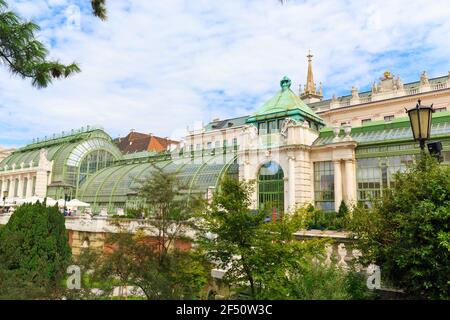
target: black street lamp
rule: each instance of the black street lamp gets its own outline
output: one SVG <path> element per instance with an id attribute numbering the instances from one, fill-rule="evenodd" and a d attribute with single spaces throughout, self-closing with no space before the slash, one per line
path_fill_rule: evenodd
<path id="1" fill-rule="evenodd" d="M 64 195 L 64 211 L 66 207 L 66 202 L 69 197 L 70 199 L 69 193 L 72 187 L 73 186 L 62 181 L 55 181 L 49 185 L 49 187 L 56 188 L 57 188 L 59 195 L 59 190 L 62 190 Z"/>
<path id="2" fill-rule="evenodd" d="M 432 113 L 434 112 L 433 107 L 433 103 L 431 106 L 427 106 L 421 105 L 421 100 L 419 99 L 416 107 L 405 111 L 409 114 L 412 131 L 413 131 L 414 140 L 419 141 L 420 147 L 423 151 L 425 146 L 425 141 L 430 139 L 431 125 Z"/>
<path id="3" fill-rule="evenodd" d="M 66 210 L 66 204 L 68 196 L 69 190 L 70 192 L 71 186 L 69 185 L 63 185 L 62 188 L 63 186 L 64 194 L 64 210 Z"/>

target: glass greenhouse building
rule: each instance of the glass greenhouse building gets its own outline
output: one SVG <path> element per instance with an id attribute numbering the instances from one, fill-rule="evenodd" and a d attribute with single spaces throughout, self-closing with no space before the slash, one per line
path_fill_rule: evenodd
<path id="1" fill-rule="evenodd" d="M 450 102 L 450 90 L 441 83 L 435 89 L 423 87 L 419 93 L 415 91 L 405 95 L 371 102 L 358 100 L 356 95 L 342 106 L 335 106 L 340 100 L 328 101 L 334 107 L 322 110 L 325 101 L 306 103 L 290 89 L 291 81 L 284 77 L 280 83 L 281 89 L 257 111 L 249 116 L 222 120 L 216 119 L 198 131 L 191 131 L 177 149 L 156 154 L 147 152 L 123 155 L 109 135 L 99 128 L 86 128 L 37 141 L 17 150 L 0 162 L 0 191 L 2 196 L 11 200 L 30 197 L 75 198 L 89 203 L 95 214 L 105 209 L 110 215 L 140 206 L 137 190 L 141 182 L 151 175 L 156 168 L 169 172 L 175 172 L 188 188 L 188 192 L 211 196 L 211 192 L 218 187 L 222 177 L 229 174 L 241 180 L 256 181 L 256 186 L 252 199 L 253 207 L 282 213 L 309 202 L 324 210 L 337 210 L 342 201 L 349 203 L 361 202 L 368 204 L 372 198 L 383 194 L 383 190 L 392 186 L 394 174 L 407 168 L 420 153 L 419 145 L 413 139 L 409 120 L 403 108 L 419 97 L 438 104 L 432 118 L 431 141 L 441 141 L 443 166 L 450 164 L 450 112 L 446 109 Z M 389 74 L 383 81 L 393 82 Z"/>
<path id="2" fill-rule="evenodd" d="M 90 203 L 94 212 L 105 208 L 108 212 L 114 212 L 119 208 L 135 208 L 140 203 L 136 196 L 140 184 L 158 168 L 168 172 L 175 172 L 183 185 L 188 187 L 188 192 L 201 194 L 205 194 L 218 186 L 220 179 L 226 174 L 237 175 L 238 167 L 235 154 L 231 152 L 218 155 L 204 152 L 203 155 L 168 154 L 157 156 L 147 156 L 143 153 L 132 156 L 128 156 L 113 165 L 94 174 L 79 190 L 80 199 Z"/>

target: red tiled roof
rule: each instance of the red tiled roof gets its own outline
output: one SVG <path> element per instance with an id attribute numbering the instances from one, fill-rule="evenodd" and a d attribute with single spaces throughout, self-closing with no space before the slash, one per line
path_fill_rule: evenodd
<path id="1" fill-rule="evenodd" d="M 136 152 L 147 151 L 154 151 L 158 152 L 165 151 L 169 144 L 178 144 L 178 141 L 168 139 L 137 132 L 131 131 L 126 137 L 120 138 L 115 139 L 114 141 L 123 154 L 127 154 Z"/>

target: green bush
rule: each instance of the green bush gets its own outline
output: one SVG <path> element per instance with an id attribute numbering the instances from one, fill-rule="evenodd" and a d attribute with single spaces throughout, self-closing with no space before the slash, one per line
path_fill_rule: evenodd
<path id="1" fill-rule="evenodd" d="M 280 299 L 321 300 L 353 300 L 370 299 L 375 297 L 374 293 L 367 288 L 364 275 L 352 269 L 345 271 L 340 268 L 335 264 L 326 265 L 313 260 L 314 255 L 310 255 L 299 261 L 296 268 L 289 269 L 287 276 L 279 274 L 274 277 L 265 290 L 260 298 L 265 299 L 271 299 L 275 300 Z"/>
<path id="2" fill-rule="evenodd" d="M 310 204 L 305 207 L 297 208 L 293 213 L 293 215 L 298 217 L 301 222 L 299 225 L 301 229 L 308 229 L 331 230 L 341 230 L 345 229 L 349 218 L 349 210 L 345 203 L 342 202 L 338 213 L 331 211 L 327 212 L 316 208 Z"/>
<path id="3" fill-rule="evenodd" d="M 143 209 L 141 208 L 128 208 L 126 211 L 126 217 L 132 219 L 139 219 L 143 217 Z"/>
<path id="4" fill-rule="evenodd" d="M 450 299 L 450 251 L 448 242 L 450 231 L 450 167 L 440 165 L 432 158 L 423 154 L 417 165 L 410 168 L 405 172 L 396 174 L 394 184 L 394 188 L 386 190 L 381 198 L 373 202 L 372 208 L 368 209 L 359 206 L 354 209 L 350 227 L 356 237 L 366 263 L 375 263 L 381 267 L 382 277 L 398 288 L 404 289 L 408 295 L 417 298 Z"/>
<path id="5" fill-rule="evenodd" d="M 37 203 L 35 204 L 25 204 L 17 208 L 7 224 L 0 232 L 0 297 L 7 298 L 26 298 L 49 297 L 58 289 L 61 280 L 65 275 L 66 268 L 70 261 L 71 253 L 66 233 L 64 216 L 59 211 L 57 207 L 48 207 L 44 204 Z"/>

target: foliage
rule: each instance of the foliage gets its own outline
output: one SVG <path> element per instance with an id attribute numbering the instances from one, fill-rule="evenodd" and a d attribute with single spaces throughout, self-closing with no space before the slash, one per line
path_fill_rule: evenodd
<path id="1" fill-rule="evenodd" d="M 143 217 L 143 209 L 141 208 L 128 208 L 126 211 L 126 217 L 130 218 L 139 219 Z"/>
<path id="2" fill-rule="evenodd" d="M 345 201 L 342 200 L 337 213 L 337 217 L 342 218 L 346 218 L 349 214 L 349 209 L 346 204 Z"/>
<path id="3" fill-rule="evenodd" d="M 101 19 L 102 20 L 106 20 L 107 18 L 106 11 L 106 7 L 105 0 L 91 0 L 91 6 L 93 11 L 93 15 Z"/>
<path id="4" fill-rule="evenodd" d="M 346 226 L 349 219 L 349 212 L 348 208 L 344 202 L 342 202 L 338 213 L 332 211 L 326 212 L 317 208 L 310 204 L 306 206 L 297 208 L 294 210 L 293 214 L 299 217 L 302 221 L 300 229 L 308 229 L 331 230 L 343 230 Z"/>
<path id="5" fill-rule="evenodd" d="M 359 206 L 354 209 L 351 227 L 354 234 L 358 239 L 366 263 L 373 262 L 381 266 L 383 276 L 395 286 L 404 289 L 410 296 L 417 297 L 439 299 L 448 299 L 450 295 L 450 284 L 448 276 L 450 272 L 449 237 L 450 215 L 450 167 L 440 165 L 431 157 L 422 154 L 417 164 L 403 173 L 396 174 L 393 188 L 385 191 L 382 198 L 374 201 L 372 208 L 368 209 Z"/>
<path id="6" fill-rule="evenodd" d="M 80 267 L 81 277 L 81 289 L 71 289 L 67 287 L 67 278 L 63 281 L 62 285 L 65 289 L 62 294 L 65 299 L 74 300 L 74 299 L 79 300 L 109 299 L 115 285 L 120 284 L 115 279 L 105 278 L 98 272 L 95 271 L 100 264 L 100 261 L 102 256 L 100 252 L 90 249 L 82 249 L 78 256 L 73 256 L 71 264 Z M 95 291 L 91 290 L 95 288 Z"/>
<path id="7" fill-rule="evenodd" d="M 66 268 L 70 260 L 71 253 L 66 232 L 63 216 L 56 207 L 48 207 L 44 204 L 37 203 L 35 204 L 25 204 L 17 208 L 7 224 L 1 231 L 0 236 L 0 295 L 4 298 L 26 298 L 49 297 L 59 290 L 59 284 L 65 275 Z"/>
<path id="8" fill-rule="evenodd" d="M 119 214 L 112 215 L 112 218 L 123 219 L 143 219 L 144 217 L 144 210 L 141 208 L 129 208 L 126 210 L 126 214 L 122 215 L 117 215 Z"/>
<path id="9" fill-rule="evenodd" d="M 139 229 L 134 235 L 124 229 L 119 218 L 116 223 L 120 232 L 108 235 L 107 246 L 110 250 L 95 262 L 91 278 L 100 283 L 109 284 L 111 290 L 114 285 L 133 286 L 140 288 L 145 294 L 147 298 L 152 300 L 167 299 L 194 299 L 202 296 L 202 292 L 208 281 L 207 275 L 209 269 L 202 253 L 196 250 L 183 250 L 179 246 L 180 242 L 188 243 L 193 240 L 189 237 L 189 232 L 195 229 L 194 218 L 204 202 L 199 197 L 189 193 L 186 185 L 182 183 L 175 173 L 165 172 L 155 167 L 151 175 L 146 180 L 142 180 L 137 192 L 144 205 L 144 211 L 147 218 L 146 223 L 150 225 L 150 235 Z"/>
<path id="10" fill-rule="evenodd" d="M 274 300 L 279 299 L 325 300 L 331 300 L 368 299 L 373 297 L 373 294 L 366 288 L 364 275 L 353 270 L 344 271 L 335 264 L 325 265 L 322 259 L 314 260 L 317 255 L 311 254 L 307 254 L 300 260 L 298 260 L 297 267 L 289 269 L 289 274 L 280 274 L 267 280 L 267 289 L 263 293 L 265 298 Z"/>
<path id="11" fill-rule="evenodd" d="M 142 181 L 138 191 L 138 195 L 144 204 L 144 211 L 149 223 L 156 229 L 155 237 L 158 241 L 160 248 L 156 251 L 162 260 L 165 255 L 174 244 L 176 240 L 184 240 L 188 241 L 193 240 L 188 235 L 189 231 L 196 229 L 195 220 L 196 215 L 202 210 L 204 203 L 202 198 L 198 195 L 189 192 L 189 186 L 181 181 L 178 177 L 176 173 L 166 172 L 155 166 L 153 172 L 146 180 Z"/>
<path id="12" fill-rule="evenodd" d="M 275 223 L 266 221 L 266 214 L 263 212 L 248 210 L 251 203 L 252 185 L 238 180 L 224 178 L 220 187 L 215 193 L 208 212 L 203 215 L 202 229 L 204 233 L 199 242 L 201 246 L 207 253 L 207 257 L 218 264 L 217 267 L 227 270 L 223 280 L 234 288 L 238 297 L 247 291 L 251 299 L 303 299 L 318 296 L 313 290 L 319 290 L 323 293 L 329 290 L 329 284 L 319 280 L 322 275 L 327 274 L 329 278 L 333 278 L 334 284 L 343 284 L 347 280 L 339 271 L 310 265 L 313 258 L 319 257 L 324 250 L 325 240 L 317 240 L 299 241 L 294 238 L 293 233 L 306 223 L 312 208 L 302 208 L 290 215 L 286 215 L 280 220 Z M 323 274 L 315 274 L 304 275 L 303 271 L 311 272 L 314 270 Z M 298 287 L 304 285 L 306 289 L 298 291 Z M 345 298 L 352 297 L 348 292 Z M 348 286 L 341 289 L 346 292 Z M 314 283 L 309 288 L 307 283 Z M 292 285 L 293 280 L 296 284 Z"/>
<path id="13" fill-rule="evenodd" d="M 173 299 L 195 299 L 202 296 L 202 290 L 207 283 L 207 265 L 201 255 L 195 251 L 183 251 L 175 248 L 164 254 L 162 261 L 157 253 L 158 248 L 151 239 L 140 232 L 134 235 L 129 233 L 122 232 L 117 234 L 109 234 L 108 243 L 113 250 L 96 261 L 94 271 L 90 276 L 91 283 L 102 284 L 102 291 L 109 294 L 115 285 L 140 287 L 148 300 Z"/>
<path id="14" fill-rule="evenodd" d="M 39 29 L 38 25 L 32 22 L 25 22 L 15 13 L 8 10 L 7 4 L 4 0 L 0 0 L 0 62 L 4 63 L 12 74 L 17 75 L 23 78 L 31 78 L 33 86 L 40 88 L 46 87 L 51 83 L 53 79 L 66 78 L 71 75 L 80 71 L 78 65 L 74 63 L 68 65 L 64 65 L 57 61 L 47 60 L 48 51 L 42 42 L 38 41 L 35 34 Z"/>
<path id="15" fill-rule="evenodd" d="M 342 217 L 337 213 L 333 211 L 327 212 L 321 211 L 323 210 L 318 210 L 314 216 L 311 222 L 310 227 L 311 229 L 328 230 L 342 230 L 346 227 L 347 217 Z"/>

